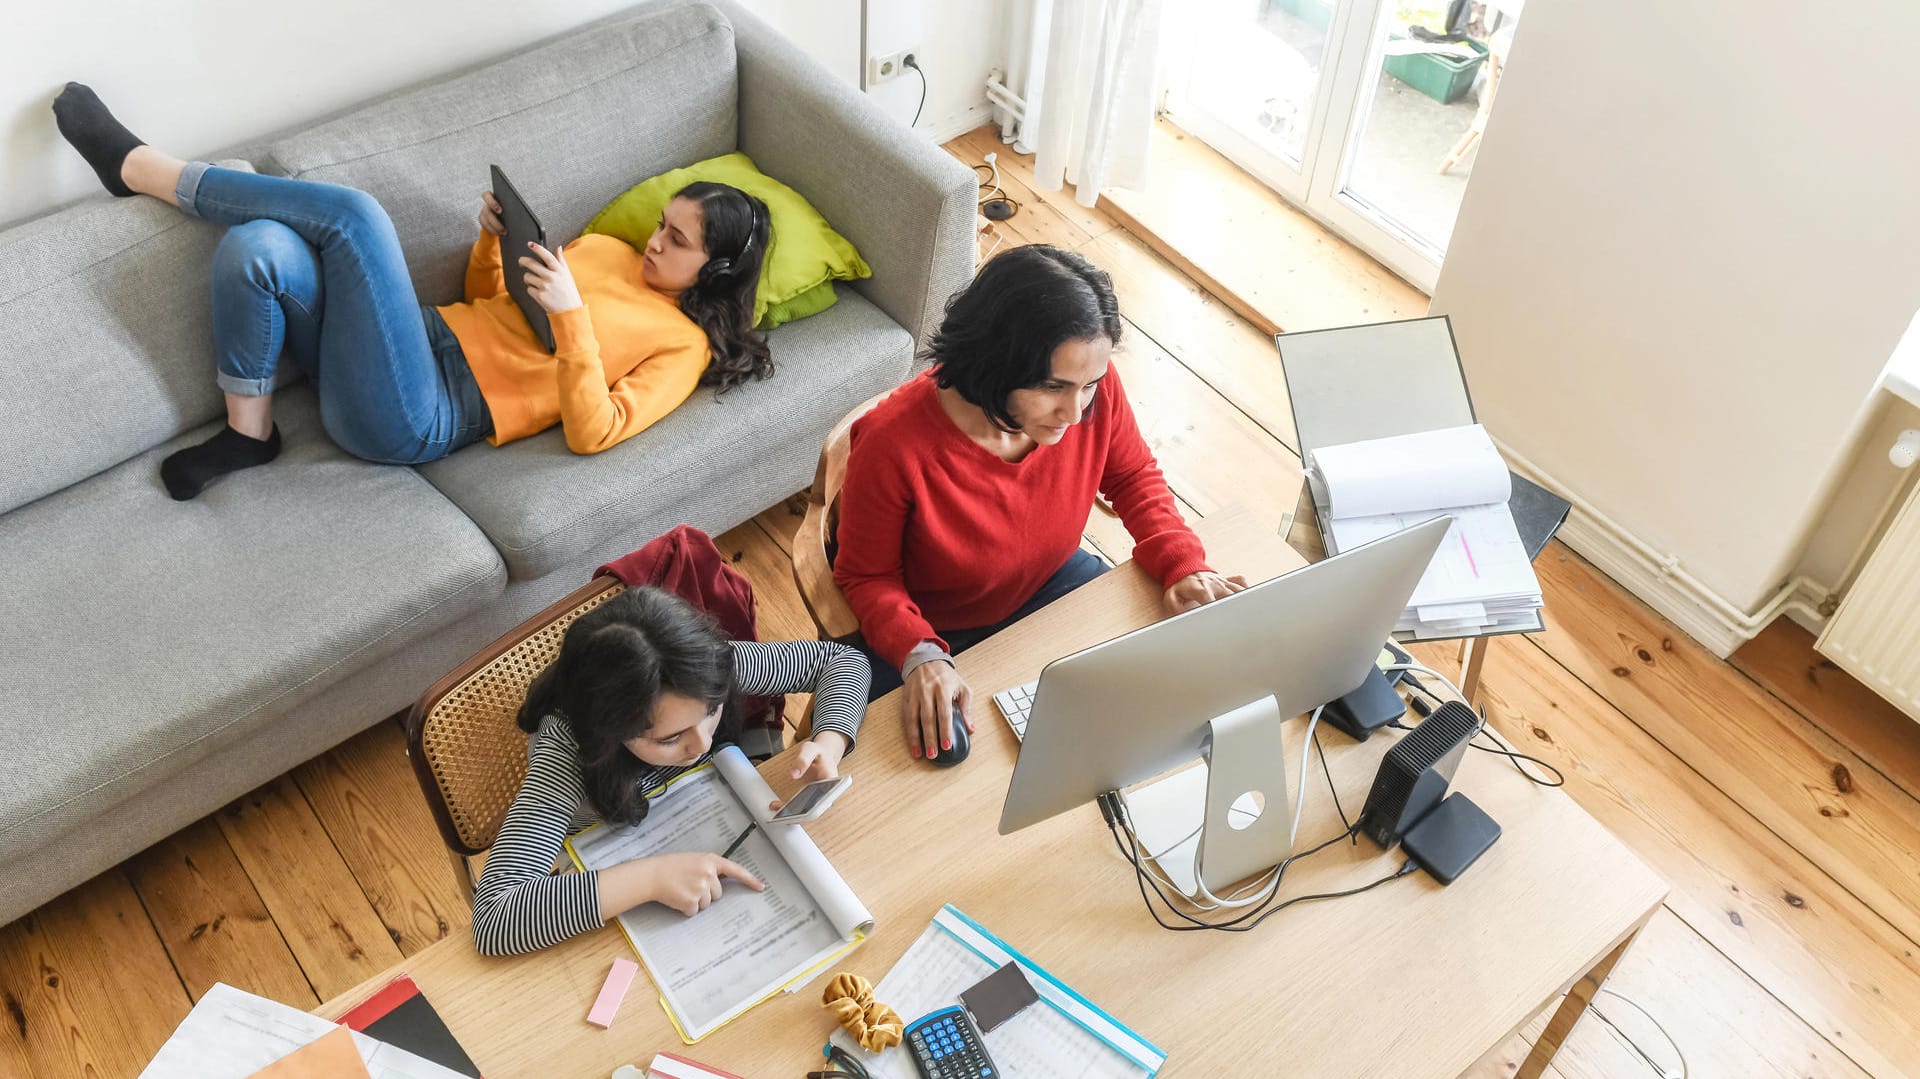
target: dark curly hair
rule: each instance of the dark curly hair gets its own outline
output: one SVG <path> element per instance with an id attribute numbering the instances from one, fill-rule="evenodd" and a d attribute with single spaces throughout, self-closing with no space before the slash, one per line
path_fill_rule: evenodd
<path id="1" fill-rule="evenodd" d="M 770 212 L 764 201 L 729 185 L 699 180 L 681 189 L 674 197 L 688 199 L 700 205 L 703 214 L 702 243 L 709 256 L 692 286 L 680 293 L 679 308 L 706 333 L 712 356 L 700 382 L 722 394 L 748 380 L 768 378 L 775 370 L 766 338 L 754 328 L 755 293 L 772 238 Z"/>
<path id="2" fill-rule="evenodd" d="M 630 588 L 575 620 L 566 630 L 557 659 L 533 681 L 516 721 L 531 734 L 550 713 L 568 723 L 578 744 L 585 789 L 592 808 L 610 824 L 633 824 L 645 818 L 649 806 L 639 782 L 647 767 L 624 744 L 652 728 L 654 705 L 663 693 L 671 692 L 723 708 L 713 745 L 737 741 L 742 725 L 731 645 L 710 617 L 671 593 L 645 586 Z"/>
<path id="3" fill-rule="evenodd" d="M 1122 331 L 1117 302 L 1109 276 L 1082 255 L 1049 245 L 1030 245 L 1011 249 L 989 260 L 966 289 L 949 299 L 942 322 L 926 350 L 938 386 L 957 390 L 965 401 L 980 408 L 995 425 L 1009 433 L 1020 429 L 1007 410 L 1008 397 L 1016 390 L 1032 388 L 1050 378 L 1053 352 L 1064 343 L 1103 337 L 1118 345 Z"/>

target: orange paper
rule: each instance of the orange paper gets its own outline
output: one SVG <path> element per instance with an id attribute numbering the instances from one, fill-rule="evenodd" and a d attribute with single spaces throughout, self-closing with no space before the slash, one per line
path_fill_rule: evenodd
<path id="1" fill-rule="evenodd" d="M 350 1030 L 345 1027 L 337 1027 L 332 1031 L 280 1060 L 254 1073 L 249 1079 L 369 1079 L 369 1073 L 357 1050 Z"/>

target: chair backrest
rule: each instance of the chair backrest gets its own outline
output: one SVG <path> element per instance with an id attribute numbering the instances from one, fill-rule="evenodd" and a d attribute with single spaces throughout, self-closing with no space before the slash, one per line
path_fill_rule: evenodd
<path id="1" fill-rule="evenodd" d="M 807 507 L 793 541 L 792 564 L 797 585 L 822 640 L 839 640 L 857 632 L 859 623 L 833 579 L 826 546 L 837 531 L 839 500 L 845 482 L 850 446 L 850 431 L 855 422 L 879 404 L 892 390 L 870 397 L 847 413 L 829 432 L 818 462 L 814 482 L 807 494 Z"/>
<path id="2" fill-rule="evenodd" d="M 515 721 L 531 682 L 556 658 L 566 629 L 576 618 L 606 602 L 626 588 L 615 577 L 598 577 L 503 635 L 425 691 L 407 718 L 408 747 L 415 774 L 448 848 L 462 855 L 480 854 L 491 846 L 526 773 L 527 736 Z"/>

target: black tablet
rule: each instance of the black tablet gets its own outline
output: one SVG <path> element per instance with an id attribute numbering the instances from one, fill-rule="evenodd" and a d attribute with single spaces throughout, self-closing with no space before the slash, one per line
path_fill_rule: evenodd
<path id="1" fill-rule="evenodd" d="M 548 314 L 528 292 L 525 267 L 518 261 L 523 257 L 534 257 L 527 245 L 531 242 L 547 247 L 547 237 L 536 217 L 498 166 L 491 167 L 492 192 L 500 206 L 505 232 L 500 238 L 502 267 L 508 292 L 521 310 L 534 335 L 551 354 L 557 350 Z"/>

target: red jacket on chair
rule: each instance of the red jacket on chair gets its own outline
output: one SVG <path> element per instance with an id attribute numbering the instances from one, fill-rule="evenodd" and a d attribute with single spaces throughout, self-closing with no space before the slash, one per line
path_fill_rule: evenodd
<path id="1" fill-rule="evenodd" d="M 630 586 L 650 585 L 673 593 L 713 617 L 729 640 L 757 641 L 756 605 L 750 581 L 729 564 L 709 535 L 689 525 L 680 525 L 633 552 L 596 569 L 594 576 L 611 575 Z M 784 732 L 784 697 L 741 696 L 742 713 L 748 728 L 762 727 L 771 733 L 777 746 Z"/>

